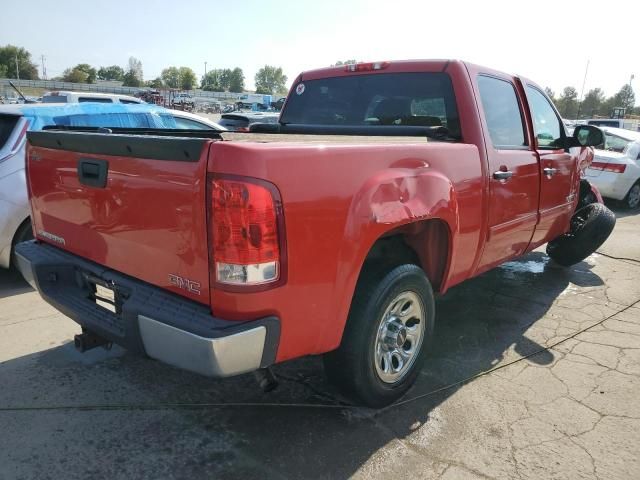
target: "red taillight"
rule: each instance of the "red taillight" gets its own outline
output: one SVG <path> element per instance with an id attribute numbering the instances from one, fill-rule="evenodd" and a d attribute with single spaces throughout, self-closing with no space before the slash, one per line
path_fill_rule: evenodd
<path id="1" fill-rule="evenodd" d="M 281 280 L 281 217 L 279 196 L 275 186 L 262 181 L 250 179 L 213 178 L 211 188 L 212 203 L 211 228 L 212 255 L 216 282 L 229 285 L 261 285 Z"/>
<path id="2" fill-rule="evenodd" d="M 372 71 L 377 70 L 381 70 L 387 68 L 390 64 L 390 62 L 375 62 L 363 63 L 347 64 L 345 67 L 345 71 L 352 72 Z"/>
<path id="3" fill-rule="evenodd" d="M 607 163 L 605 167 L 604 166 L 604 171 L 606 171 L 616 173 L 624 173 L 626 169 L 626 164 L 619 164 Z"/>
<path id="4" fill-rule="evenodd" d="M 594 170 L 598 170 L 616 173 L 624 173 L 626 169 L 626 164 L 621 164 L 601 162 L 592 162 L 589 168 Z"/>
<path id="5" fill-rule="evenodd" d="M 250 132 L 250 128 L 248 126 L 246 127 L 237 127 L 235 131 L 238 132 Z"/>

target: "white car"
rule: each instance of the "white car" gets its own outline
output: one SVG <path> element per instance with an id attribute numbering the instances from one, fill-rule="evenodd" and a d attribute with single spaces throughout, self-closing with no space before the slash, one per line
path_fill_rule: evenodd
<path id="1" fill-rule="evenodd" d="M 110 103 L 133 104 L 141 104 L 145 102 L 138 98 L 132 96 L 117 94 L 111 94 L 91 92 L 56 91 L 55 91 L 47 92 L 42 96 L 42 102 L 50 104 L 57 103 L 84 103 L 88 102 L 97 103 Z"/>
<path id="2" fill-rule="evenodd" d="M 227 131 L 227 128 L 204 117 L 189 112 L 177 110 L 169 110 L 169 113 L 174 117 L 176 124 L 176 128 L 184 129 L 207 130 L 211 129 L 223 131 Z"/>
<path id="3" fill-rule="evenodd" d="M 166 109 L 152 105 L 104 105 L 92 106 L 87 104 L 74 106 L 47 104 L 39 104 L 0 105 L 0 268 L 10 267 L 13 248 L 17 243 L 33 238 L 25 176 L 26 131 L 31 130 L 38 130 L 52 121 L 52 111 L 59 112 L 60 117 L 55 117 L 62 125 L 75 124 L 98 126 L 110 126 L 109 122 L 118 121 L 117 126 L 123 126 L 190 129 L 195 130 L 226 130 L 225 128 L 205 118 L 186 112 Z M 73 117 L 84 117 L 76 121 L 65 121 Z M 161 121 L 164 116 L 173 118 L 169 121 Z M 121 115 L 120 119 L 114 116 Z"/>
<path id="4" fill-rule="evenodd" d="M 596 186 L 604 197 L 622 201 L 629 208 L 637 208 L 640 204 L 640 132 L 617 128 L 605 127 L 599 127 L 605 132 L 605 140 L 604 149 L 596 149 L 593 162 L 586 172 L 587 179 Z"/>

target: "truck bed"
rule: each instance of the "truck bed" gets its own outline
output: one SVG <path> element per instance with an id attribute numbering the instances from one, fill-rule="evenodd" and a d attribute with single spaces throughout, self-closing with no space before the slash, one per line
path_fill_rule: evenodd
<path id="1" fill-rule="evenodd" d="M 238 133 L 234 132 L 221 132 L 220 135 L 224 141 L 243 142 L 272 143 L 294 143 L 317 144 L 324 144 L 328 143 L 335 144 L 417 144 L 426 143 L 431 140 L 425 137 L 389 136 L 331 135 L 291 134 Z"/>

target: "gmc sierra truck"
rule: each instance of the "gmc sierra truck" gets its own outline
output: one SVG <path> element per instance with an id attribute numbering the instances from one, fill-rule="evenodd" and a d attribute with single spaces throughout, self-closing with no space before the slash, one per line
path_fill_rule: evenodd
<path id="1" fill-rule="evenodd" d="M 80 350 L 114 343 L 180 368 L 217 378 L 257 371 L 267 385 L 270 365 L 308 355 L 323 354 L 326 373 L 348 396 L 373 408 L 389 404 L 405 393 L 416 378 L 434 337 L 435 294 L 547 243 L 547 253 L 562 266 L 580 262 L 598 248 L 612 231 L 616 219 L 581 174 L 593 159 L 592 146 L 603 142 L 599 128 L 581 124 L 569 137 L 557 110 L 539 86 L 529 80 L 460 61 L 399 61 L 356 64 L 304 72 L 294 82 L 277 124 L 252 126 L 252 133 L 69 128 L 28 133 L 28 183 L 35 239 L 16 246 L 16 261 L 23 275 L 45 300 L 83 327 L 75 342 Z"/>

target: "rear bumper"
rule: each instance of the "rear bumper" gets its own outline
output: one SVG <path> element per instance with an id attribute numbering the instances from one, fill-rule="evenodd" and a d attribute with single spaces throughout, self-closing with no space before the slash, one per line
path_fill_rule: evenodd
<path id="1" fill-rule="evenodd" d="M 150 357 L 171 365 L 207 376 L 218 377 L 232 376 L 269 366 L 275 362 L 280 333 L 280 323 L 277 317 L 267 317 L 246 322 L 230 321 L 211 316 L 207 307 L 88 261 L 52 246 L 34 241 L 16 245 L 16 260 L 18 268 L 29 283 L 40 292 L 43 299 L 86 329 L 129 350 L 145 353 Z M 95 282 L 115 291 L 116 314 L 97 304 L 93 298 Z"/>
<path id="2" fill-rule="evenodd" d="M 597 187 L 603 197 L 619 200 L 623 200 L 636 180 L 635 179 L 624 174 L 602 171 L 596 176 L 587 176 L 586 178 L 589 182 Z"/>

